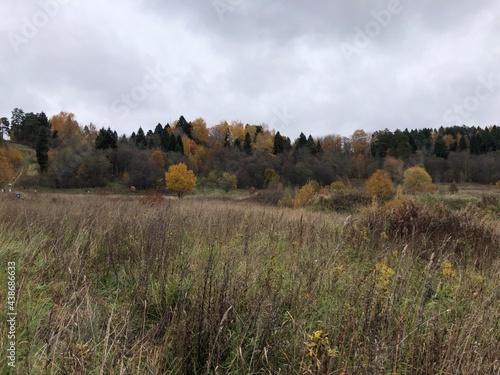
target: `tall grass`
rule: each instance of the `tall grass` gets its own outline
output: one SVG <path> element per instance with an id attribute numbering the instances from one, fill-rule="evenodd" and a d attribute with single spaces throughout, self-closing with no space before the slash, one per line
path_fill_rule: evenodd
<path id="1" fill-rule="evenodd" d="M 437 374 L 492 374 L 500 372 L 498 341 L 500 266 L 497 247 L 480 254 L 489 260 L 481 263 L 474 257 L 461 257 L 455 248 L 447 252 L 446 236 L 428 242 L 415 235 L 404 237 L 369 223 L 368 214 L 354 217 L 260 206 L 242 202 L 190 199 L 156 201 L 124 197 L 38 195 L 15 201 L 3 195 L 0 199 L 0 261 L 4 270 L 8 261 L 17 261 L 18 309 L 18 358 L 16 370 L 7 367 L 4 354 L 0 359 L 0 372 L 26 374 Z M 0 301 L 6 301 L 6 275 L 1 273 Z M 4 345 L 8 330 L 2 322 L 0 334 Z M 1 308 L 0 320 L 6 322 L 6 308 Z M 497 224 L 481 221 L 484 226 Z"/>

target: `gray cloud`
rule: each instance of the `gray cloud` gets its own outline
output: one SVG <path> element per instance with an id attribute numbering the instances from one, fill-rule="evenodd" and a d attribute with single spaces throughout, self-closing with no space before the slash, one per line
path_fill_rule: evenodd
<path id="1" fill-rule="evenodd" d="M 129 134 L 140 126 L 147 129 L 178 118 L 182 114 L 188 119 L 203 117 L 210 126 L 222 120 L 270 124 L 291 137 L 296 137 L 300 131 L 317 135 L 334 133 L 348 135 L 358 128 L 367 130 L 430 127 L 460 123 L 482 126 L 497 123 L 500 74 L 498 45 L 500 1 L 457 2 L 448 0 L 439 2 L 400 0 L 309 2 L 302 0 L 178 0 L 166 2 L 155 0 L 98 2 L 94 0 L 79 2 L 72 0 L 44 0 L 28 4 L 5 0 L 0 5 L 1 14 L 6 15 L 0 27 L 0 84 L 4 95 L 0 107 L 1 116 L 8 116 L 14 107 L 36 112 L 44 110 L 50 116 L 62 110 L 74 112 L 82 125 L 91 122 Z M 153 82 L 150 76 L 158 69 L 161 75 Z"/>

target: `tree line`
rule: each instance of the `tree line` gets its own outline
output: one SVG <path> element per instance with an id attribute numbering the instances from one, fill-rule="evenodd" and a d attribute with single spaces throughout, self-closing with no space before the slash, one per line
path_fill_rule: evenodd
<path id="1" fill-rule="evenodd" d="M 405 169 L 422 163 L 435 182 L 468 182 L 493 183 L 500 180 L 500 128 L 496 125 L 488 127 L 461 126 L 392 131 L 385 129 L 370 134 L 362 130 L 355 130 L 351 136 L 330 135 L 316 138 L 302 133 L 294 140 L 266 126 L 223 121 L 209 127 L 201 117 L 189 122 L 182 116 L 171 124 L 159 124 L 146 131 L 140 127 L 130 135 L 119 135 L 115 130 L 108 128 L 97 129 L 92 123 L 82 126 L 72 113 L 62 112 L 49 118 L 43 113 L 25 113 L 22 109 L 14 108 L 10 120 L 3 116 L 0 120 L 0 143 L 6 132 L 13 141 L 36 149 L 39 174 L 25 177 L 24 184 L 39 185 L 60 188 L 87 188 L 105 186 L 111 183 L 144 189 L 163 188 L 165 171 L 172 165 L 183 163 L 197 175 L 199 184 L 214 186 L 219 184 L 222 176 L 235 176 L 238 188 L 265 188 L 270 182 L 271 177 L 291 186 L 302 186 L 311 180 L 325 186 L 339 180 L 367 178 L 380 168 L 386 170 L 396 182 L 401 181 Z"/>

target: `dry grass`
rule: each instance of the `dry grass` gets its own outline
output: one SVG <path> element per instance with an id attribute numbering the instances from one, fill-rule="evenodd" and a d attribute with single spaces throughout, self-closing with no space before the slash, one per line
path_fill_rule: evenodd
<path id="1" fill-rule="evenodd" d="M 18 200 L 0 196 L 0 261 L 4 269 L 9 261 L 17 261 L 18 295 L 18 373 L 27 374 L 427 374 L 492 374 L 500 372 L 498 340 L 500 265 L 497 251 L 490 251 L 487 263 L 445 252 L 423 259 L 416 251 L 419 243 L 370 228 L 364 218 L 259 206 L 251 203 L 208 199 L 163 200 L 113 196 L 70 196 L 37 194 Z M 4 355 L 0 360 L 0 373 L 8 373 Z M 447 246 L 444 242 L 427 242 L 421 246 Z M 6 289 L 1 287 L 0 300 L 5 301 Z M 2 323 L 0 334 L 6 338 L 6 327 Z M 6 277 L 1 272 L 0 283 L 6 286 Z M 6 320 L 4 307 L 0 319 Z"/>

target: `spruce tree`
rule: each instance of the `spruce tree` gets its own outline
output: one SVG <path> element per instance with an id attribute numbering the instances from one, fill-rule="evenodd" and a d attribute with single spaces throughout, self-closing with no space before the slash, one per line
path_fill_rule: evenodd
<path id="1" fill-rule="evenodd" d="M 41 173 L 44 174 L 48 167 L 48 162 L 49 140 L 49 133 L 50 131 L 48 127 L 40 127 L 37 138 L 36 147 L 36 155 L 38 163 L 39 164 Z"/>

